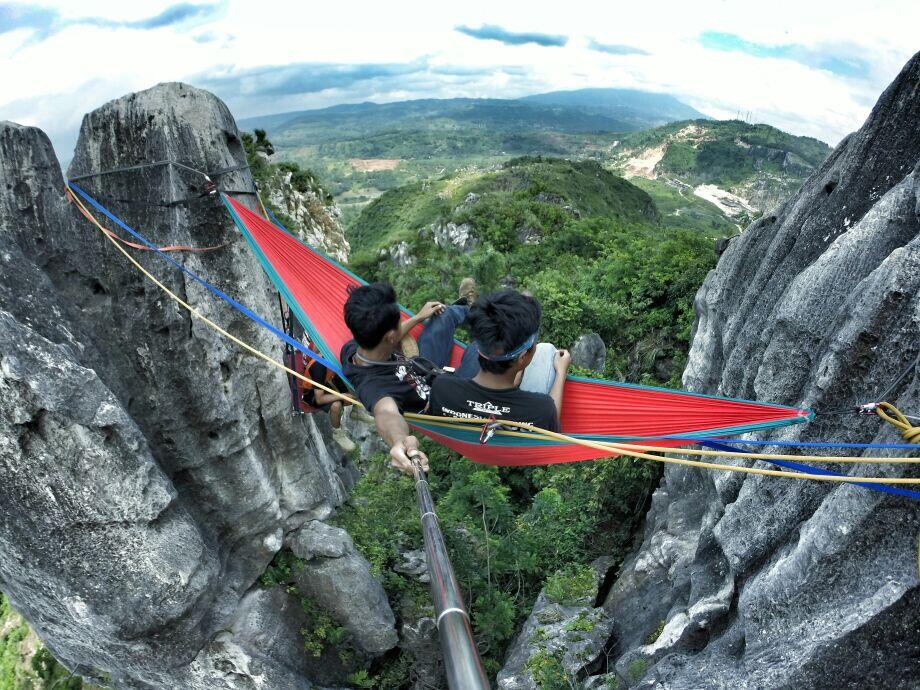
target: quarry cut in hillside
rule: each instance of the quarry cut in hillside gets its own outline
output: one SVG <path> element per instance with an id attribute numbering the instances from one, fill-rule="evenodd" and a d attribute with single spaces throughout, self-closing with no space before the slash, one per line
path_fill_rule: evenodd
<path id="1" fill-rule="evenodd" d="M 824 160 L 830 152 L 830 147 L 816 139 L 794 136 L 767 125 L 733 121 L 695 120 L 670 124 L 643 132 L 627 134 L 611 146 L 612 166 L 628 179 L 638 178 L 653 181 L 679 195 L 690 193 L 714 205 L 722 215 L 737 222 L 754 217 L 756 213 L 777 205 L 792 195 L 802 183 Z"/>

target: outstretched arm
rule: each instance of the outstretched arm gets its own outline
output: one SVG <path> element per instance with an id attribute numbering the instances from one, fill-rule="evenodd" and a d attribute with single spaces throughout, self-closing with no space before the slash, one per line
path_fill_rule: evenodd
<path id="1" fill-rule="evenodd" d="M 434 302 L 428 302 L 423 306 L 421 310 L 412 317 L 400 323 L 399 339 L 401 341 L 413 328 L 433 315 L 443 313 L 445 307 L 442 303 L 433 301 Z"/>
<path id="2" fill-rule="evenodd" d="M 401 414 L 393 398 L 385 397 L 378 401 L 374 406 L 373 412 L 378 433 L 390 449 L 391 465 L 406 474 L 413 475 L 413 463 L 410 455 L 418 461 L 426 472 L 428 471 L 428 457 L 418 449 L 418 440 L 412 435 L 407 423 Z"/>
<path id="3" fill-rule="evenodd" d="M 554 382 L 549 393 L 555 404 L 557 412 L 557 416 L 561 418 L 563 399 L 563 391 L 568 371 L 571 365 L 571 354 L 566 350 L 558 350 L 554 359 L 554 367 L 556 374 Z"/>

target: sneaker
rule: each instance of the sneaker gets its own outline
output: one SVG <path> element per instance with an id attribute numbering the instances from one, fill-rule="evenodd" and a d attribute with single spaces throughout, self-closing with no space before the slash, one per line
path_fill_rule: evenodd
<path id="1" fill-rule="evenodd" d="M 342 451 L 346 453 L 349 453 L 355 450 L 357 446 L 350 438 L 342 428 L 333 430 L 332 438 Z"/>
<path id="2" fill-rule="evenodd" d="M 472 306 L 478 296 L 478 290 L 475 280 L 471 277 L 466 277 L 460 282 L 458 293 L 458 299 L 453 303 L 456 305 Z"/>

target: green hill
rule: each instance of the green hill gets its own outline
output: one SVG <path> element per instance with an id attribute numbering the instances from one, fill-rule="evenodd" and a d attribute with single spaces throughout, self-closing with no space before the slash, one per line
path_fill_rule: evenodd
<path id="1" fill-rule="evenodd" d="M 461 173 L 434 181 L 414 183 L 389 191 L 371 203 L 349 229 L 349 239 L 353 250 L 375 252 L 406 240 L 416 249 L 425 244 L 418 231 L 434 223 L 468 223 L 476 240 L 488 240 L 500 250 L 510 249 L 521 239 L 514 232 L 526 226 L 532 234 L 543 232 L 552 226 L 552 221 L 542 222 L 551 216 L 561 221 L 565 215 L 610 216 L 638 222 L 656 222 L 658 212 L 648 195 L 593 161 L 575 162 L 558 159 L 524 158 L 510 160 L 494 172 L 473 172 Z"/>
<path id="2" fill-rule="evenodd" d="M 682 202 L 680 198 L 690 199 L 694 196 L 716 204 L 724 214 L 742 225 L 754 214 L 779 203 L 793 193 L 830 153 L 830 147 L 817 139 L 792 135 L 767 125 L 736 121 L 693 120 L 673 123 L 649 130 L 624 134 L 609 150 L 611 167 L 629 178 L 644 178 L 642 185 L 662 206 L 667 205 L 677 209 L 690 207 L 691 201 Z"/>
<path id="3" fill-rule="evenodd" d="M 540 94 L 522 99 L 425 99 L 382 104 L 372 103 L 348 104 L 322 109 L 263 116 L 240 120 L 241 127 L 266 129 L 280 156 L 315 171 L 335 196 L 347 219 L 355 216 L 366 203 L 388 189 L 415 181 L 429 180 L 472 167 L 490 168 L 512 157 L 524 155 L 551 155 L 572 158 L 592 157 L 616 141 L 616 132 L 627 132 L 703 115 L 670 96 L 618 89 L 590 89 L 581 91 Z"/>
<path id="4" fill-rule="evenodd" d="M 581 333 L 597 331 L 610 348 L 607 375 L 637 381 L 677 383 L 692 325 L 692 295 L 715 260 L 711 236 L 662 223 L 660 213 L 649 195 L 593 161 L 574 162 L 560 159 L 527 157 L 512 159 L 493 172 L 468 172 L 390 190 L 371 202 L 347 230 L 352 249 L 351 268 L 370 280 L 391 281 L 405 305 L 412 307 L 431 299 L 453 301 L 460 278 L 472 274 L 484 293 L 506 285 L 529 290 L 545 305 L 544 338 L 568 348 Z"/>

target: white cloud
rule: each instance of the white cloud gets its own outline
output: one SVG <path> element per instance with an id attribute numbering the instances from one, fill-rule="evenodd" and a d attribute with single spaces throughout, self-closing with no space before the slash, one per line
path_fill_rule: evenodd
<path id="1" fill-rule="evenodd" d="M 428 72 L 335 84 L 326 89 L 251 98 L 227 81 L 218 90 L 238 117 L 366 99 L 466 96 L 511 97 L 539 91 L 590 86 L 631 87 L 671 93 L 716 118 L 750 112 L 753 119 L 834 143 L 861 124 L 876 99 L 915 49 L 915 27 L 920 25 L 920 5 L 912 0 L 842 7 L 839 2 L 775 1 L 768 6 L 703 0 L 693 2 L 613 4 L 574 0 L 560 6 L 476 0 L 450 4 L 413 1 L 403 3 L 347 2 L 315 4 L 263 0 L 259 4 L 230 0 L 219 14 L 190 26 L 180 25 L 150 30 L 72 24 L 37 42 L 27 28 L 0 34 L 0 117 L 42 126 L 54 140 L 62 158 L 68 158 L 82 113 L 110 99 L 161 82 L 268 66 L 313 63 L 352 65 L 427 63 Z M 732 33 L 747 41 L 769 45 L 854 46 L 871 70 L 867 79 L 845 78 L 789 60 L 707 50 L 698 41 L 704 31 Z M 132 23 L 158 14 L 181 3 L 161 0 L 141 4 L 88 0 L 78 6 L 60 1 L 42 6 L 55 8 L 66 19 L 94 16 Z M 512 45 L 472 38 L 454 30 L 458 26 L 495 25 L 511 32 L 567 36 L 566 46 Z M 632 46 L 649 53 L 618 55 L 590 49 L 597 44 Z"/>

